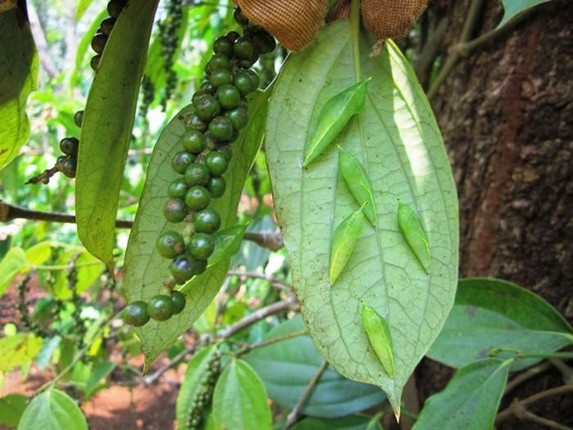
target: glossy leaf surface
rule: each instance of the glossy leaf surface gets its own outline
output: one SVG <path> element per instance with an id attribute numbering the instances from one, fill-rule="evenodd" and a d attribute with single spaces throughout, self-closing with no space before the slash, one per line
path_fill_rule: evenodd
<path id="1" fill-rule="evenodd" d="M 120 15 L 108 40 L 93 83 L 89 93 L 82 124 L 76 180 L 76 214 L 79 237 L 86 248 L 110 267 L 113 263 L 113 250 L 115 234 L 115 224 L 119 195 L 136 110 L 139 87 L 145 64 L 148 44 L 156 8 L 159 0 L 130 0 Z"/>
<path id="2" fill-rule="evenodd" d="M 183 118 L 188 110 L 184 108 L 166 127 L 162 133 L 152 155 L 140 204 L 131 233 L 126 254 L 126 275 L 125 279 L 126 293 L 129 301 L 146 300 L 158 293 L 169 274 L 168 267 L 171 262 L 156 253 L 155 244 L 161 231 L 166 230 L 182 231 L 184 225 L 167 223 L 163 216 L 163 207 L 166 200 L 168 186 L 178 175 L 171 167 L 171 160 L 174 154 L 179 151 L 180 142 L 185 132 Z M 226 276 L 230 259 L 234 250 L 230 245 L 226 255 L 221 255 L 220 251 L 215 251 L 218 263 L 210 266 L 206 272 L 190 281 L 182 288 L 187 296 L 187 305 L 182 313 L 166 321 L 159 323 L 152 321 L 137 330 L 146 356 L 146 366 L 150 365 L 161 351 L 170 345 L 198 319 L 216 295 Z M 236 212 L 244 182 L 262 142 L 268 97 L 267 93 L 258 93 L 250 104 L 250 121 L 240 138 L 233 145 L 233 156 L 224 177 L 227 184 L 225 195 L 213 201 L 212 207 L 222 216 L 222 233 L 225 228 L 234 225 L 236 221 Z"/>
<path id="3" fill-rule="evenodd" d="M 449 163 L 438 128 L 429 105 L 407 61 L 392 42 L 387 42 L 379 57 L 370 57 L 369 43 L 362 39 L 360 59 L 365 76 L 371 76 L 364 109 L 322 155 L 307 168 L 303 168 L 304 149 L 322 105 L 331 98 L 356 82 L 348 21 L 340 21 L 325 28 L 314 45 L 291 57 L 279 76 L 271 101 L 267 126 L 266 151 L 278 217 L 289 256 L 294 284 L 305 322 L 320 352 L 338 372 L 351 379 L 381 386 L 397 409 L 399 405 L 402 389 L 414 368 L 437 336 L 453 304 L 457 282 L 458 258 L 458 214 L 456 193 Z M 332 237 L 335 227 L 356 208 L 356 202 L 339 175 L 336 144 L 360 159 L 372 183 L 376 205 L 376 228 L 365 222 L 364 232 L 344 270 L 333 288 L 329 282 L 329 266 Z M 390 378 L 371 349 L 361 323 L 361 299 L 387 319 L 393 341 L 395 378 Z M 396 208 L 399 201 L 412 206 L 421 217 L 430 243 L 432 259 L 431 272 L 426 273 L 405 243 L 398 228 Z"/>

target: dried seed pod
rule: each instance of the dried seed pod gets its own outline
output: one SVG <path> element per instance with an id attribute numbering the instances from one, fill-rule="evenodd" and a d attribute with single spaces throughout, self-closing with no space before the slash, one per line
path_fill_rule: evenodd
<path id="1" fill-rule="evenodd" d="M 286 2 L 282 0 L 235 0 L 247 18 L 255 24 L 263 28 L 277 38 L 283 46 L 292 51 L 298 51 L 302 49 L 312 41 L 323 23 L 328 1 L 324 0 L 318 0 L 310 2 L 306 0 L 293 0 Z"/>
<path id="2" fill-rule="evenodd" d="M 361 0 L 361 11 L 364 23 L 369 30 L 375 35 L 378 40 L 384 40 L 388 38 L 398 38 L 405 35 L 409 31 L 425 9 L 427 4 L 427 0 Z"/>

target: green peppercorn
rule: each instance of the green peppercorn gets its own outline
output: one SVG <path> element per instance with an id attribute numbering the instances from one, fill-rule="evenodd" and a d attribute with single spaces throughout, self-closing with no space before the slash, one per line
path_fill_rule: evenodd
<path id="1" fill-rule="evenodd" d="M 104 34 L 102 33 L 99 33 L 95 34 L 91 41 L 91 46 L 94 51 L 98 54 L 102 54 L 104 49 L 107 42 L 108 37 Z"/>
<path id="2" fill-rule="evenodd" d="M 189 152 L 193 154 L 199 154 L 205 149 L 206 145 L 206 139 L 203 133 L 196 130 L 189 130 L 184 136 L 182 140 L 182 144 L 185 149 Z"/>
<path id="3" fill-rule="evenodd" d="M 257 73 L 254 71 L 250 69 L 243 71 L 251 78 L 252 86 L 255 89 L 252 91 L 257 90 L 260 84 L 260 79 Z"/>
<path id="4" fill-rule="evenodd" d="M 226 188 L 226 180 L 222 177 L 211 177 L 207 184 L 207 188 L 212 198 L 218 198 L 224 195 Z"/>
<path id="5" fill-rule="evenodd" d="M 239 91 L 242 96 L 245 96 L 251 93 L 257 89 L 257 85 L 256 87 L 250 74 L 245 71 L 240 70 L 234 75 L 233 84 Z"/>
<path id="6" fill-rule="evenodd" d="M 188 207 L 192 210 L 197 211 L 204 209 L 208 206 L 211 198 L 209 191 L 204 187 L 199 185 L 195 185 L 190 188 L 187 192 L 185 198 L 185 202 Z"/>
<path id="7" fill-rule="evenodd" d="M 102 21 L 100 25 L 100 29 L 103 34 L 107 36 L 109 36 L 115 24 L 116 20 L 116 19 L 109 17 Z"/>
<path id="8" fill-rule="evenodd" d="M 169 296 L 160 294 L 155 296 L 150 299 L 147 305 L 147 312 L 150 318 L 159 321 L 164 321 L 170 318 L 173 314 L 173 304 Z"/>
<path id="9" fill-rule="evenodd" d="M 209 78 L 209 82 L 216 88 L 226 84 L 231 84 L 233 81 L 233 75 L 231 71 L 227 69 L 220 69 L 212 72 Z"/>
<path id="10" fill-rule="evenodd" d="M 156 249 L 159 254 L 165 258 L 173 258 L 177 256 L 182 254 L 185 250 L 185 242 L 183 238 L 179 233 L 172 231 L 166 231 L 160 235 L 156 243 Z"/>
<path id="11" fill-rule="evenodd" d="M 230 139 L 233 135 L 233 126 L 229 119 L 223 116 L 218 116 L 213 118 L 208 127 L 209 134 L 214 140 L 219 141 L 226 141 Z"/>
<path id="12" fill-rule="evenodd" d="M 210 74 L 216 70 L 223 69 L 231 69 L 231 62 L 228 56 L 221 54 L 214 54 L 210 60 L 206 63 L 205 70 L 207 74 Z"/>
<path id="13" fill-rule="evenodd" d="M 207 260 L 212 254 L 214 250 L 215 245 L 215 241 L 212 236 L 204 233 L 195 233 L 190 239 L 187 247 L 187 251 L 194 259 L 199 260 Z"/>
<path id="14" fill-rule="evenodd" d="M 212 95 L 207 94 L 199 97 L 193 101 L 193 105 L 195 109 L 196 113 L 201 119 L 205 121 L 209 121 L 216 116 L 221 112 L 221 106 L 218 100 Z"/>
<path id="15" fill-rule="evenodd" d="M 225 36 L 233 42 L 235 42 L 240 36 L 241 35 L 237 32 L 235 31 L 231 31 L 226 34 L 227 35 Z"/>
<path id="16" fill-rule="evenodd" d="M 84 111 L 82 110 L 78 111 L 74 114 L 74 122 L 77 127 L 81 127 L 83 121 Z"/>
<path id="17" fill-rule="evenodd" d="M 171 292 L 170 297 L 171 300 L 173 305 L 173 315 L 177 315 L 183 311 L 186 305 L 186 296 L 182 293 L 179 291 L 175 290 Z"/>
<path id="18" fill-rule="evenodd" d="M 208 124 L 204 121 L 194 112 L 184 117 L 184 122 L 187 128 L 191 129 L 192 130 L 196 130 L 201 132 L 205 132 L 208 128 Z"/>
<path id="19" fill-rule="evenodd" d="M 233 51 L 233 40 L 226 36 L 221 36 L 214 41 L 213 48 L 214 53 L 221 54 L 230 57 Z"/>
<path id="20" fill-rule="evenodd" d="M 194 220 L 193 220 L 196 232 L 203 233 L 214 233 L 220 228 L 221 224 L 221 219 L 218 213 L 214 209 L 210 208 L 207 208 L 195 214 Z"/>
<path id="21" fill-rule="evenodd" d="M 238 106 L 241 100 L 241 95 L 238 89 L 234 85 L 228 84 L 224 84 L 217 89 L 216 96 L 219 103 L 222 108 L 227 110 L 232 109 Z"/>
<path id="22" fill-rule="evenodd" d="M 184 174 L 188 166 L 193 163 L 195 159 L 195 155 L 192 154 L 186 151 L 180 151 L 175 154 L 172 159 L 171 164 L 172 167 L 177 173 Z"/>
<path id="23" fill-rule="evenodd" d="M 254 46 L 255 50 L 258 55 L 261 55 L 272 52 L 276 47 L 276 42 L 273 36 L 264 30 L 257 30 L 249 32 L 248 36 L 252 42 Z"/>
<path id="24" fill-rule="evenodd" d="M 91 70 L 97 71 L 99 66 L 99 64 L 101 57 L 100 55 L 96 55 L 92 57 L 90 61 L 90 67 L 93 69 Z"/>
<path id="25" fill-rule="evenodd" d="M 59 142 L 60 149 L 63 153 L 72 157 L 76 157 L 78 153 L 79 145 L 79 141 L 77 138 L 73 137 L 67 137 L 63 139 Z"/>
<path id="26" fill-rule="evenodd" d="M 178 223 L 184 220 L 188 213 L 188 210 L 186 206 L 184 201 L 179 199 L 169 199 L 164 206 L 163 213 L 166 220 L 173 223 Z"/>
<path id="27" fill-rule="evenodd" d="M 247 125 L 248 121 L 248 112 L 246 108 L 239 106 L 226 112 L 225 115 L 230 121 L 232 125 L 235 130 L 239 130 L 243 128 Z"/>
<path id="28" fill-rule="evenodd" d="M 191 187 L 197 185 L 203 185 L 207 184 L 210 176 L 208 168 L 205 165 L 197 163 L 192 163 L 186 170 L 184 176 L 186 184 Z"/>
<path id="29" fill-rule="evenodd" d="M 178 199 L 185 199 L 185 196 L 189 187 L 187 185 L 184 178 L 177 178 L 171 182 L 169 186 L 167 191 L 167 195 L 171 198 Z"/>
<path id="30" fill-rule="evenodd" d="M 139 327 L 143 326 L 149 321 L 150 317 L 147 311 L 147 304 L 143 301 L 134 301 L 136 302 L 129 303 L 124 309 L 122 313 L 122 318 L 125 323 L 132 326 Z"/>
<path id="31" fill-rule="evenodd" d="M 205 164 L 209 170 L 210 173 L 214 176 L 220 176 L 224 174 L 228 167 L 229 163 L 225 155 L 222 154 L 217 151 L 215 151 L 208 154 L 205 161 Z"/>
<path id="32" fill-rule="evenodd" d="M 257 55 L 255 51 L 255 48 L 253 44 L 248 38 L 244 37 L 240 37 L 234 42 L 233 49 L 233 56 L 239 60 L 251 60 L 256 59 Z"/>
<path id="33" fill-rule="evenodd" d="M 107 11 L 109 15 L 113 18 L 118 18 L 119 15 L 125 6 L 127 2 L 127 0 L 110 0 L 107 6 Z"/>
<path id="34" fill-rule="evenodd" d="M 236 23 L 242 27 L 247 27 L 251 24 L 250 23 L 249 19 L 245 16 L 241 9 L 237 7 L 234 11 L 233 16 L 233 17 Z"/>
<path id="35" fill-rule="evenodd" d="M 172 262 L 169 268 L 171 274 L 175 280 L 179 284 L 183 284 L 194 276 L 199 274 L 205 271 L 206 267 L 206 262 L 193 259 L 193 258 L 188 255 L 182 255 L 175 258 Z"/>

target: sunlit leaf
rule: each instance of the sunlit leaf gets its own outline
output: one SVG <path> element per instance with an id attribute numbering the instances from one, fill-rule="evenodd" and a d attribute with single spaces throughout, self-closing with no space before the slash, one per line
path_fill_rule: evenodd
<path id="1" fill-rule="evenodd" d="M 499 23 L 497 28 L 501 27 L 511 20 L 513 18 L 523 12 L 531 8 L 551 0 L 502 0 L 504 8 L 504 15 L 501 22 Z"/>
<path id="2" fill-rule="evenodd" d="M 113 250 L 115 234 L 115 224 L 118 201 L 129 144 L 131 138 L 139 87 L 145 64 L 148 43 L 158 0 L 130 0 L 120 15 L 108 40 L 89 94 L 82 123 L 76 182 L 76 214 L 79 237 L 89 251 L 109 266 L 113 264 Z"/>
<path id="3" fill-rule="evenodd" d="M 348 22 L 340 21 L 325 28 L 314 45 L 291 57 L 279 76 L 271 101 L 267 125 L 266 153 L 273 186 L 274 202 L 291 264 L 293 281 L 305 322 L 320 352 L 338 372 L 351 379 L 380 386 L 387 394 L 394 407 L 398 408 L 404 384 L 439 332 L 453 304 L 457 282 L 458 260 L 458 212 L 455 186 L 441 136 L 430 107 L 407 61 L 391 41 L 386 42 L 379 57 L 370 57 L 370 43 L 362 39 L 361 62 L 364 76 L 371 76 L 365 107 L 328 149 L 307 168 L 303 168 L 304 145 L 312 131 L 311 127 L 325 101 L 356 82 Z M 377 223 L 375 228 L 367 224 L 353 254 L 333 288 L 328 281 L 331 240 L 335 227 L 356 208 L 356 202 L 338 173 L 337 145 L 360 159 L 373 187 L 376 206 Z M 395 378 L 390 378 L 371 349 L 361 323 L 361 299 L 376 309 L 387 320 L 393 339 Z M 396 207 L 399 201 L 414 208 L 422 220 L 429 240 L 432 259 L 431 272 L 427 274 L 407 246 L 398 227 Z"/>
<path id="4" fill-rule="evenodd" d="M 0 357 L 3 357 L 0 361 L 0 371 L 8 371 L 13 369 L 13 368 L 27 364 L 40 352 L 42 345 L 42 339 L 30 334 L 15 334 L 17 335 L 5 337 L 0 339 Z"/>
<path id="5" fill-rule="evenodd" d="M 30 92 L 36 88 L 39 64 L 35 46 L 28 21 L 25 21 L 20 9 L 15 8 L 0 14 L 0 116 L 1 120 L 0 133 L 0 170 L 16 157 L 20 149 L 28 139 L 30 130 L 29 122 L 25 112 L 26 101 Z"/>
<path id="6" fill-rule="evenodd" d="M 180 231 L 184 225 L 167 223 L 163 216 L 163 207 L 166 200 L 168 186 L 178 175 L 171 167 L 171 160 L 174 154 L 179 151 L 180 141 L 185 132 L 185 127 L 181 118 L 188 110 L 184 110 L 177 115 L 163 131 L 154 149 L 148 170 L 144 189 L 126 253 L 126 267 L 125 288 L 129 301 L 146 300 L 158 293 L 169 274 L 168 267 L 170 262 L 155 251 L 155 244 L 160 233 L 165 229 Z M 171 344 L 180 335 L 193 325 L 216 295 L 226 276 L 231 255 L 226 255 L 218 264 L 209 266 L 206 272 L 192 279 L 183 289 L 187 295 L 187 305 L 182 313 L 166 321 L 159 323 L 152 321 L 137 330 L 146 356 L 146 366 L 150 365 L 161 351 Z M 211 206 L 221 214 L 223 229 L 236 223 L 236 212 L 244 182 L 262 142 L 267 105 L 268 93 L 258 93 L 251 102 L 249 110 L 250 121 L 238 140 L 233 145 L 233 156 L 224 177 L 228 186 L 223 197 L 214 200 Z"/>
<path id="7" fill-rule="evenodd" d="M 0 296 L 2 296 L 15 277 L 26 267 L 27 262 L 25 252 L 20 248 L 14 247 L 9 249 L 9 250 L 0 262 Z"/>
<path id="8" fill-rule="evenodd" d="M 61 430 L 87 430 L 88 428 L 86 420 L 81 410 L 75 401 L 66 394 L 55 389 L 50 389 L 35 397 L 25 410 L 18 427 L 18 430 L 56 429 Z"/>

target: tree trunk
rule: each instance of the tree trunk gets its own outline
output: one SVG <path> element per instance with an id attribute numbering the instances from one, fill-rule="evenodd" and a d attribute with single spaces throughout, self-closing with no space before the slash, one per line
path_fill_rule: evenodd
<path id="1" fill-rule="evenodd" d="M 461 61 L 439 89 L 432 101 L 452 161 L 459 194 L 461 224 L 460 273 L 462 277 L 488 276 L 512 281 L 542 296 L 563 313 L 569 320 L 573 320 L 573 146 L 573 10 L 569 0 L 555 0 L 540 6 L 506 37 L 492 41 Z M 459 40 L 470 6 L 470 0 L 438 0 L 430 8 L 430 16 L 448 17 L 447 29 L 438 49 L 444 59 Z M 452 373 L 427 360 L 418 373 L 421 399 L 441 389 Z M 552 418 L 564 425 L 572 425 L 573 398 L 557 398 L 534 409 L 535 413 Z M 501 1 L 484 1 L 482 17 L 477 26 L 477 36 L 494 28 L 502 17 Z M 555 370 L 533 380 L 513 396 L 521 397 L 559 383 L 560 374 Z M 546 427 L 515 421 L 504 424 L 501 428 L 537 429 Z"/>

